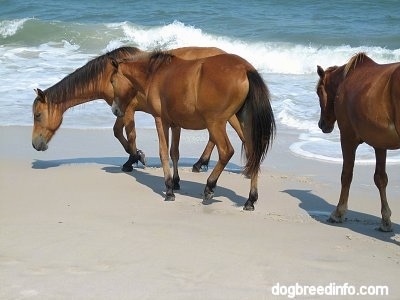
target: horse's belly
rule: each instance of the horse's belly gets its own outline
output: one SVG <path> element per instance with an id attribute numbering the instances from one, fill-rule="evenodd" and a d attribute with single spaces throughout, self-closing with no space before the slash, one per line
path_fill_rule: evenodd
<path id="1" fill-rule="evenodd" d="M 173 115 L 164 116 L 169 122 L 172 126 L 178 126 L 185 129 L 195 130 L 199 130 L 206 129 L 206 123 L 197 114 L 197 116 L 189 114 L 181 114 L 178 112 Z"/>
<path id="2" fill-rule="evenodd" d="M 382 128 L 378 129 L 371 129 L 364 132 L 361 136 L 362 140 L 368 144 L 376 148 L 385 149 L 389 149 L 393 150 L 396 149 L 400 149 L 400 137 L 396 130 L 394 126 L 390 126 L 382 131 Z"/>

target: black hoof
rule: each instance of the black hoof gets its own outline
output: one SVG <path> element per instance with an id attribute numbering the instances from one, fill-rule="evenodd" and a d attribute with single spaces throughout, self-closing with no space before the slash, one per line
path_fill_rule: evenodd
<path id="1" fill-rule="evenodd" d="M 166 195 L 165 197 L 165 201 L 175 201 L 175 195 Z"/>
<path id="2" fill-rule="evenodd" d="M 202 171 L 204 171 L 204 172 L 208 171 L 208 162 L 204 162 L 198 161 L 198 162 L 194 164 L 192 168 L 192 172 L 198 173 Z"/>
<path id="3" fill-rule="evenodd" d="M 343 223 L 345 220 L 346 219 L 342 216 L 343 217 L 337 217 L 333 215 L 331 215 L 327 220 L 328 223 L 337 224 Z"/>
<path id="4" fill-rule="evenodd" d="M 131 165 L 123 165 L 122 170 L 124 172 L 132 172 L 133 170 L 133 166 Z"/>
<path id="5" fill-rule="evenodd" d="M 214 193 L 212 192 L 208 192 L 204 194 L 203 199 L 203 204 L 209 204 L 213 201 L 210 201 L 213 199 Z"/>
<path id="6" fill-rule="evenodd" d="M 255 209 L 254 204 L 250 201 L 248 200 L 245 204 L 243 208 L 243 210 L 248 211 L 254 211 Z"/>
<path id="7" fill-rule="evenodd" d="M 243 208 L 243 210 L 248 211 L 254 211 L 255 209 L 253 205 L 245 205 Z"/>
<path id="8" fill-rule="evenodd" d="M 200 172 L 200 168 L 198 166 L 194 165 L 193 164 L 192 171 L 192 172 L 199 173 Z"/>

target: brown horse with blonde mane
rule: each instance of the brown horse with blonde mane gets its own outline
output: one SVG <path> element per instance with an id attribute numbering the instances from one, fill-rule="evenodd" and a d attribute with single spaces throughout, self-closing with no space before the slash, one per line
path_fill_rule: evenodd
<path id="1" fill-rule="evenodd" d="M 113 90 L 110 80 L 111 73 L 113 70 L 109 63 L 109 56 L 119 59 L 131 58 L 140 53 L 144 53 L 140 49 L 133 47 L 122 47 L 95 58 L 64 78 L 54 85 L 43 91 L 39 89 L 36 90 L 37 96 L 33 103 L 33 111 L 34 123 L 32 135 L 32 144 L 35 149 L 39 151 L 47 150 L 49 142 L 62 123 L 63 115 L 65 111 L 74 106 L 97 99 L 103 99 L 111 106 L 114 97 Z M 141 111 L 147 112 L 147 103 L 142 102 L 138 99 L 133 97 L 127 104 L 126 114 L 122 117 L 117 117 L 113 128 L 114 136 L 118 139 L 125 150 L 129 155 L 129 159 L 123 166 L 123 171 L 132 171 L 132 164 L 141 161 L 144 165 L 144 153 L 136 148 L 136 135 L 134 117 L 134 111 Z M 171 50 L 176 56 L 186 59 L 192 59 L 210 56 L 225 53 L 223 50 L 213 47 L 184 47 Z M 193 166 L 193 171 L 198 172 L 203 167 L 207 167 L 214 145 L 209 142 L 200 158 Z M 239 126 L 238 121 L 232 120 L 232 126 L 238 128 Z M 123 134 L 124 127 L 127 138 Z M 174 138 L 179 138 L 176 133 Z"/>
<path id="2" fill-rule="evenodd" d="M 119 105 L 124 106 L 134 94 L 142 94 L 148 104 L 149 110 L 154 117 L 159 140 L 160 158 L 163 167 L 166 190 L 165 200 L 174 200 L 174 183 L 178 179 L 171 176 L 168 153 L 169 139 L 169 129 L 177 127 L 194 130 L 208 129 L 210 141 L 216 144 L 219 156 L 218 162 L 208 178 L 204 192 L 204 203 L 212 199 L 218 178 L 234 152 L 226 131 L 226 123 L 234 116 L 240 121 L 240 126 L 244 136 L 243 142 L 247 160 L 244 172 L 251 180 L 249 197 L 244 206 L 244 210 L 254 210 L 254 204 L 258 198 L 258 191 L 257 182 L 260 165 L 266 154 L 275 132 L 275 122 L 269 98 L 269 91 L 262 78 L 252 65 L 239 56 L 231 54 L 225 54 L 194 60 L 183 60 L 167 52 L 157 51 L 153 53 L 137 55 L 134 59 L 118 61 L 114 59 L 109 60 L 115 68 L 111 81 L 114 88 L 115 99 L 113 104 L 114 112 L 119 110 Z M 125 83 L 127 78 L 131 84 Z M 175 154 L 171 150 L 171 156 Z"/>
<path id="3" fill-rule="evenodd" d="M 375 149 L 376 165 L 374 177 L 374 181 L 380 193 L 382 221 L 380 228 L 383 231 L 392 231 L 391 214 L 386 195 L 386 188 L 388 181 L 386 170 L 386 161 L 387 149 L 400 149 L 400 63 L 378 64 L 364 53 L 359 53 L 351 58 L 347 64 L 340 66 L 334 66 L 324 70 L 317 65 L 317 72 L 320 78 L 316 88 L 320 103 L 321 111 L 319 126 L 324 133 L 329 133 L 333 130 L 335 122 L 337 121 L 340 133 L 343 161 L 341 180 L 341 191 L 339 201 L 336 209 L 329 218 L 329 222 L 343 222 L 347 208 L 350 185 L 352 180 L 356 150 L 359 144 L 366 143 Z"/>

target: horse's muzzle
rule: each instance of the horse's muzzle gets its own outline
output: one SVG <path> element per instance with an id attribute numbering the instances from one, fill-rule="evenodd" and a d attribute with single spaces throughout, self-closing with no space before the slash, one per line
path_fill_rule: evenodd
<path id="1" fill-rule="evenodd" d="M 322 132 L 325 133 L 331 133 L 333 131 L 334 127 L 335 126 L 328 126 L 323 120 L 319 120 L 318 125 Z"/>
<path id="2" fill-rule="evenodd" d="M 38 151 L 44 151 L 48 149 L 48 145 L 47 144 L 44 140 L 43 138 L 39 138 L 32 140 L 32 144 L 33 148 L 37 150 Z"/>
<path id="3" fill-rule="evenodd" d="M 119 117 L 123 117 L 124 115 L 124 113 L 119 107 L 116 103 L 117 102 L 113 101 L 111 108 L 112 111 L 115 116 Z"/>

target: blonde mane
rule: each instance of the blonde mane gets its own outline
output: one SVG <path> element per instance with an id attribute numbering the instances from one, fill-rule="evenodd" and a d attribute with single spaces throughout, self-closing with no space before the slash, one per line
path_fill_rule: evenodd
<path id="1" fill-rule="evenodd" d="M 345 66 L 343 75 L 344 75 L 345 78 L 351 70 L 356 68 L 358 64 L 363 62 L 365 58 L 368 58 L 365 52 L 361 52 L 356 54 L 352 57 L 351 57 L 347 64 Z"/>

